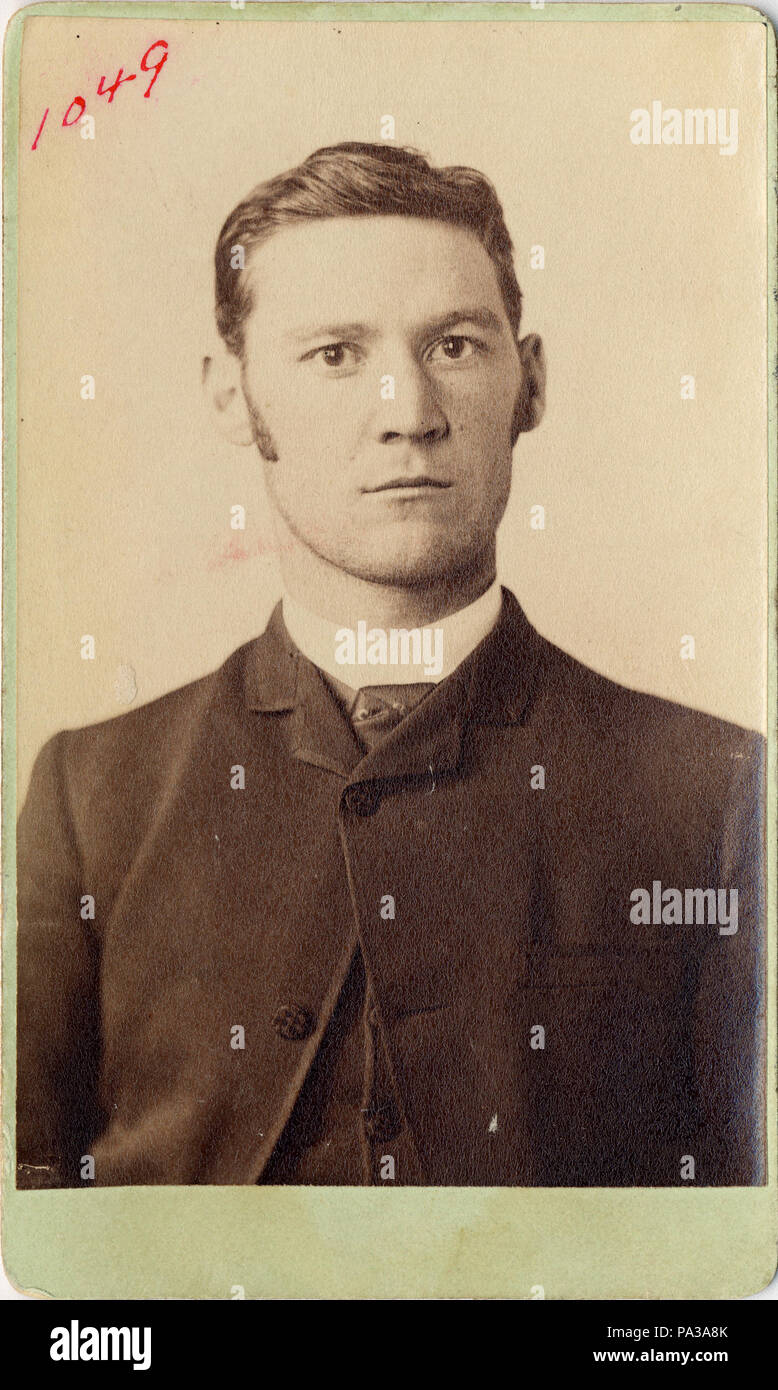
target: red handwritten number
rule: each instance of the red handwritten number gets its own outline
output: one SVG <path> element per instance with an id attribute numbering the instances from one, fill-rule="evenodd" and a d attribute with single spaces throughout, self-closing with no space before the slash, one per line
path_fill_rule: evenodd
<path id="1" fill-rule="evenodd" d="M 76 96 L 73 100 L 68 108 L 62 121 L 62 127 L 68 127 L 73 125 L 80 119 L 84 112 L 86 103 L 82 97 Z M 75 105 L 79 103 L 80 109 L 74 119 L 70 121 L 67 118 Z"/>
<path id="2" fill-rule="evenodd" d="M 144 98 L 148 98 L 162 68 L 167 60 L 168 54 L 168 45 L 166 41 L 157 41 L 149 47 L 143 56 L 140 63 L 141 70 L 145 72 L 154 72 L 154 76 L 147 89 L 144 93 Z M 165 51 L 162 57 L 155 63 L 147 66 L 146 60 L 155 48 L 164 48 Z"/>
<path id="3" fill-rule="evenodd" d="M 109 88 L 104 88 L 105 76 L 101 76 L 97 91 L 97 95 L 108 95 L 109 105 L 113 100 L 116 92 L 121 84 L 135 79 L 137 74 L 132 74 L 126 77 L 122 76 L 124 70 L 121 67 L 114 82 Z"/>
<path id="4" fill-rule="evenodd" d="M 149 97 L 152 89 L 168 57 L 168 41 L 160 40 L 154 42 L 145 52 L 139 65 L 143 72 L 154 74 L 144 95 L 145 99 Z M 120 85 L 136 79 L 137 74 L 123 75 L 125 70 L 121 67 L 111 87 L 105 87 L 105 75 L 101 76 L 97 90 L 97 95 L 107 96 L 110 105 Z M 62 119 L 62 126 L 66 128 L 71 127 L 80 120 L 86 110 L 86 103 L 83 97 L 75 96 Z M 46 108 L 31 148 L 35 151 L 49 113 L 50 108 Z M 156 48 L 164 50 L 161 56 L 156 63 L 147 64 L 147 60 Z M 68 119 L 75 108 L 76 112 L 72 119 Z"/>
<path id="5" fill-rule="evenodd" d="M 46 120 L 49 113 L 50 108 L 46 108 L 45 112 L 34 141 L 31 148 L 32 148 L 33 152 L 36 148 Z"/>

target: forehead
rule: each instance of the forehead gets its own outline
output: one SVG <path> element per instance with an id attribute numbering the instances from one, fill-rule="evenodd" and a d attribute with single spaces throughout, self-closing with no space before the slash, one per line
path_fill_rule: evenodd
<path id="1" fill-rule="evenodd" d="M 378 325 L 402 321 L 415 322 L 452 312 L 475 301 L 490 308 L 508 323 L 494 267 L 478 238 L 467 229 L 428 219 L 399 216 L 368 216 L 324 219 L 282 228 L 249 255 L 246 268 L 254 304 L 247 331 L 282 328 L 287 333 L 317 322 L 369 322 Z"/>

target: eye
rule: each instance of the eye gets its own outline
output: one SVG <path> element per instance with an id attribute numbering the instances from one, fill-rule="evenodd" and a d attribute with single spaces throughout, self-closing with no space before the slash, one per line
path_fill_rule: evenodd
<path id="1" fill-rule="evenodd" d="M 362 356 L 354 345 L 344 342 L 335 342 L 313 350 L 305 355 L 302 360 L 316 360 L 326 367 L 334 369 L 355 366 Z"/>
<path id="2" fill-rule="evenodd" d="M 448 335 L 433 346 L 430 354 L 429 361 L 461 361 L 474 356 L 480 345 L 473 339 L 464 335 Z"/>

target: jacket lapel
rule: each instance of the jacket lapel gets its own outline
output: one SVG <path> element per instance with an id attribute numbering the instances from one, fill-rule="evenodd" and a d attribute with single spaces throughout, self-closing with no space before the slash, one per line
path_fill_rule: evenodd
<path id="1" fill-rule="evenodd" d="M 349 721 L 344 715 L 335 697 L 314 666 L 300 654 L 285 629 L 280 602 L 274 610 L 264 634 L 254 643 L 247 662 L 245 691 L 249 709 L 264 713 L 290 712 L 289 751 L 296 759 L 347 778 L 362 758 L 362 751 Z"/>

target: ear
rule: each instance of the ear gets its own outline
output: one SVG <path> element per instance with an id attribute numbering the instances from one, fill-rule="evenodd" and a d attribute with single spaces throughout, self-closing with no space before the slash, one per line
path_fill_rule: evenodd
<path id="1" fill-rule="evenodd" d="M 215 415 L 217 427 L 222 435 L 230 442 L 237 445 L 251 445 L 257 441 L 250 414 L 241 385 L 241 361 L 222 344 L 213 348 L 212 354 L 203 358 L 202 371 L 202 384 Z"/>
<path id="2" fill-rule="evenodd" d="M 514 414 L 514 443 L 519 434 L 534 429 L 542 420 L 545 407 L 546 379 L 546 368 L 544 351 L 541 338 L 536 334 L 531 334 L 520 340 L 517 345 L 522 369 L 522 381 Z"/>

